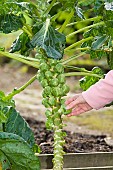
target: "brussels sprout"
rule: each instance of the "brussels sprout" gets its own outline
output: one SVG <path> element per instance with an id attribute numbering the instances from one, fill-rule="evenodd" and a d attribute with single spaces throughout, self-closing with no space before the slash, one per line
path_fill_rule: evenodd
<path id="1" fill-rule="evenodd" d="M 41 63 L 39 67 L 41 71 L 47 71 L 49 68 L 48 64 L 44 63 Z"/>
<path id="2" fill-rule="evenodd" d="M 43 81 L 45 77 L 44 73 L 39 70 L 37 76 L 37 78 L 41 83 L 42 79 Z"/>
<path id="3" fill-rule="evenodd" d="M 62 64 L 58 63 L 55 67 L 56 72 L 61 73 L 65 72 L 64 71 L 64 68 Z"/>
<path id="4" fill-rule="evenodd" d="M 47 86 L 46 88 L 45 86 L 44 93 L 48 96 L 52 95 L 51 94 L 51 87 Z"/>
<path id="5" fill-rule="evenodd" d="M 56 107 L 55 109 L 54 107 L 52 111 L 54 115 L 55 114 L 58 112 L 58 108 Z"/>
<path id="6" fill-rule="evenodd" d="M 52 130 L 53 126 L 54 126 L 53 121 L 54 120 L 50 117 L 51 118 L 47 119 L 45 124 L 47 129 L 50 130 Z"/>
<path id="7" fill-rule="evenodd" d="M 69 109 L 65 111 L 64 114 L 65 115 L 67 115 L 71 113 L 72 111 L 72 109 Z"/>
<path id="8" fill-rule="evenodd" d="M 66 110 L 65 107 L 64 107 L 60 106 L 62 107 L 58 110 L 58 112 L 61 116 L 62 113 L 63 115 Z"/>
<path id="9" fill-rule="evenodd" d="M 58 63 L 58 61 L 54 59 L 49 59 L 48 62 L 49 60 L 49 65 L 54 66 Z"/>
<path id="10" fill-rule="evenodd" d="M 42 93 L 43 98 L 49 97 L 48 96 L 45 92 L 44 90 Z"/>
<path id="11" fill-rule="evenodd" d="M 69 88 L 65 83 L 62 87 L 63 93 L 65 96 L 69 91 L 70 89 Z"/>
<path id="12" fill-rule="evenodd" d="M 45 77 L 48 78 L 46 79 L 53 78 L 53 75 L 51 71 L 46 71 L 45 73 Z"/>
<path id="13" fill-rule="evenodd" d="M 55 87 L 58 86 L 59 82 L 57 78 L 53 78 L 55 79 L 51 79 L 50 84 L 50 85 Z"/>
<path id="14" fill-rule="evenodd" d="M 55 106 L 56 102 L 54 95 L 53 97 L 52 95 L 49 99 L 48 104 L 49 102 L 50 106 Z"/>
<path id="15" fill-rule="evenodd" d="M 62 136 L 65 137 L 67 136 L 67 133 L 66 132 L 62 132 Z"/>
<path id="16" fill-rule="evenodd" d="M 50 117 L 52 114 L 53 113 L 49 110 L 45 110 L 47 111 L 45 113 L 46 117 Z"/>
<path id="17" fill-rule="evenodd" d="M 37 75 L 37 79 L 41 82 L 43 79 L 44 81 L 44 74 L 41 73 Z"/>
<path id="18" fill-rule="evenodd" d="M 42 57 L 44 56 L 38 53 L 36 53 L 35 58 L 40 59 L 44 58 Z"/>
<path id="19" fill-rule="evenodd" d="M 65 99 L 61 99 L 60 101 L 62 105 L 65 104 Z"/>
<path id="20" fill-rule="evenodd" d="M 66 81 L 64 74 L 60 74 L 59 76 L 58 74 L 58 80 L 60 84 L 64 84 Z"/>
<path id="21" fill-rule="evenodd" d="M 40 63 L 45 63 L 45 59 L 40 59 Z"/>
<path id="22" fill-rule="evenodd" d="M 48 85 L 48 83 L 46 79 L 43 79 L 41 82 L 42 87 L 47 87 Z"/>
<path id="23" fill-rule="evenodd" d="M 57 111 L 55 114 L 54 112 L 53 118 L 55 119 L 59 119 L 59 113 Z"/>
<path id="24" fill-rule="evenodd" d="M 61 89 L 58 87 L 53 87 L 52 90 L 52 94 L 56 97 L 60 97 L 61 95 Z"/>
<path id="25" fill-rule="evenodd" d="M 59 118 L 55 118 L 57 119 L 54 119 L 54 123 L 57 127 L 58 126 L 62 123 L 62 120 Z"/>
<path id="26" fill-rule="evenodd" d="M 44 98 L 42 101 L 42 104 L 47 108 L 51 107 L 50 106 L 48 102 L 48 98 Z"/>

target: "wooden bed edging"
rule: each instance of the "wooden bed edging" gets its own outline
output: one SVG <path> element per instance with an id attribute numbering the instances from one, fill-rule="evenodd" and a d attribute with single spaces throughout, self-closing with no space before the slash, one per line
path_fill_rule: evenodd
<path id="1" fill-rule="evenodd" d="M 81 169 L 86 170 L 90 168 L 91 170 L 95 170 L 99 169 L 102 170 L 106 169 L 106 170 L 108 169 L 113 170 L 113 152 L 95 152 L 93 153 L 68 153 L 64 155 L 64 170 L 75 170 L 73 169 L 77 170 Z M 46 170 L 52 169 L 53 165 L 52 166 L 52 161 L 53 155 L 51 154 L 35 154 L 39 157 L 41 164 L 41 169 L 45 170 L 48 169 Z"/>

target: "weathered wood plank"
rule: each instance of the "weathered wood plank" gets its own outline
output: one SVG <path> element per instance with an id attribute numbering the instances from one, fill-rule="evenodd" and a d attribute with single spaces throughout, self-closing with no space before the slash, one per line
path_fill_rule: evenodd
<path id="1" fill-rule="evenodd" d="M 98 170 L 98 167 L 103 167 L 103 168 L 108 166 L 113 168 L 113 152 L 96 152 L 98 153 L 94 152 L 96 153 L 75 153 L 65 154 L 64 157 L 64 169 L 69 168 L 73 169 L 73 168 L 77 169 L 75 168 L 82 168 L 82 169 L 86 167 L 86 168 L 97 167 Z M 52 166 L 52 161 L 53 155 L 49 154 L 41 154 L 40 153 L 39 158 L 41 162 L 41 168 L 44 169 L 52 169 L 53 165 Z"/>
<path id="2" fill-rule="evenodd" d="M 106 166 L 108 167 L 96 167 L 82 168 L 66 168 L 62 170 L 113 170 L 113 165 L 112 167 Z M 47 170 L 47 169 L 40 169 L 43 170 Z M 53 169 L 49 169 L 48 170 L 52 170 Z"/>

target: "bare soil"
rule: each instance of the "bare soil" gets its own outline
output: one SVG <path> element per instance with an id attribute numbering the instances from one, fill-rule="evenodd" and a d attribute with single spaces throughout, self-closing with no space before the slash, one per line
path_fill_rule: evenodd
<path id="1" fill-rule="evenodd" d="M 113 151 L 113 146 L 111 146 L 107 145 L 106 140 L 105 142 L 106 135 L 91 135 L 79 133 L 75 133 L 70 131 L 65 131 L 67 135 L 65 138 L 65 140 L 64 151 L 67 153 L 81 153 L 86 152 L 109 152 Z M 40 147 L 41 149 L 41 153 L 46 154 L 44 153 L 49 154 L 53 153 L 53 142 L 54 144 L 53 137 L 53 131 L 47 130 L 43 121 L 37 121 L 33 119 L 26 118 L 27 121 L 31 127 L 34 133 L 36 142 Z"/>

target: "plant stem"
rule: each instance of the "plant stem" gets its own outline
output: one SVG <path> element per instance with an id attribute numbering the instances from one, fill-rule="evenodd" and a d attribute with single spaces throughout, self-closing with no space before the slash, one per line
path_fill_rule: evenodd
<path id="1" fill-rule="evenodd" d="M 65 68 L 73 69 L 74 70 L 82 72 L 90 73 L 92 72 L 85 69 L 86 68 L 81 68 L 73 66 L 64 65 Z"/>
<path id="2" fill-rule="evenodd" d="M 92 28 L 97 26 L 104 25 L 104 22 L 103 21 L 98 23 L 85 27 L 80 29 L 66 36 L 67 38 L 72 36 L 87 29 Z"/>
<path id="3" fill-rule="evenodd" d="M 26 83 L 21 87 L 19 89 L 15 89 L 4 98 L 5 100 L 9 100 L 13 98 L 12 97 L 24 90 L 24 89 L 30 85 L 32 84 L 30 83 L 33 83 L 36 79 L 36 75 L 34 76 Z"/>
<path id="4" fill-rule="evenodd" d="M 3 132 L 3 125 L 0 121 L 0 132 Z"/>
<path id="5" fill-rule="evenodd" d="M 0 51 L 0 54 L 7 57 L 18 61 L 33 67 L 35 68 L 39 68 L 38 62 L 37 64 L 35 63 L 33 63 L 24 59 L 23 58 L 20 54 L 14 54 L 6 52 Z M 1 57 L 2 57 L 2 56 L 1 55 Z"/>
<path id="6" fill-rule="evenodd" d="M 30 26 L 28 24 L 24 23 L 25 26 L 31 35 L 32 37 L 33 35 L 32 30 Z"/>
<path id="7" fill-rule="evenodd" d="M 46 15 L 49 13 L 52 8 L 54 4 L 57 0 L 53 0 L 46 11 L 45 12 Z"/>
<path id="8" fill-rule="evenodd" d="M 25 57 L 19 54 L 19 57 L 28 61 L 32 61 L 39 62 L 39 60 L 35 58 L 29 57 Z"/>
<path id="9" fill-rule="evenodd" d="M 58 13 L 51 17 L 51 21 L 54 21 L 61 15 L 62 11 L 59 11 Z"/>
<path id="10" fill-rule="evenodd" d="M 63 74 L 67 77 L 74 76 L 93 76 L 99 78 L 104 78 L 102 76 L 95 74 L 83 72 L 69 72 L 71 73 L 67 73 Z"/>
<path id="11" fill-rule="evenodd" d="M 75 47 L 81 44 L 82 43 L 90 40 L 94 38 L 93 37 L 89 37 L 84 39 L 83 39 L 71 45 L 64 49 L 66 50 L 63 51 L 66 51 Z"/>
<path id="12" fill-rule="evenodd" d="M 22 29 L 25 33 L 27 33 L 30 38 L 32 37 L 32 33 L 27 29 L 26 29 L 25 25 Z"/>
<path id="13" fill-rule="evenodd" d="M 97 17 L 90 18 L 80 21 L 74 22 L 69 24 L 68 23 L 66 27 L 75 25 L 75 24 L 87 22 L 91 21 L 95 21 L 101 19 L 102 17 L 101 16 L 97 16 Z"/>
<path id="14" fill-rule="evenodd" d="M 66 64 L 71 61 L 81 56 L 87 54 L 84 52 L 81 53 L 75 56 L 73 56 L 63 61 L 62 60 L 62 64 Z"/>
<path id="15" fill-rule="evenodd" d="M 88 50 L 92 48 L 90 47 L 85 47 L 83 48 L 76 48 L 75 51 L 82 50 L 80 51 L 84 50 Z"/>
<path id="16" fill-rule="evenodd" d="M 62 129 L 57 127 L 56 125 L 56 128 L 54 130 L 54 151 L 53 166 L 53 170 L 63 170 L 63 144 L 62 133 Z"/>
<path id="17" fill-rule="evenodd" d="M 71 10 L 71 12 L 68 16 L 63 24 L 59 30 L 60 34 L 61 33 L 65 30 L 66 26 L 70 21 L 74 14 L 74 10 Z"/>
<path id="18" fill-rule="evenodd" d="M 92 47 L 86 47 L 82 48 L 77 48 L 73 49 L 75 48 L 71 49 L 71 52 L 82 51 L 80 52 L 85 51 L 92 49 L 90 48 Z M 70 49 L 68 50 L 66 50 L 64 54 L 68 54 L 69 51 L 70 53 Z"/>
<path id="19" fill-rule="evenodd" d="M 39 8 L 40 7 L 36 5 L 36 3 L 30 1 L 32 0 L 25 0 L 30 3 L 35 7 L 34 10 L 34 11 L 37 17 L 38 16 L 40 19 L 40 15 L 38 11 Z"/>

